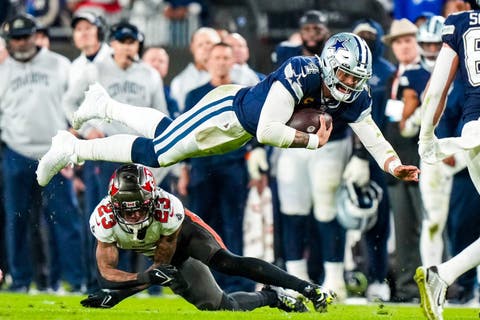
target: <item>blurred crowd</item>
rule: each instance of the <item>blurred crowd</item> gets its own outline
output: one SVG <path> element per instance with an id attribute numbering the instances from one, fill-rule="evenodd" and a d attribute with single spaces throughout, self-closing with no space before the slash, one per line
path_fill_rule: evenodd
<path id="1" fill-rule="evenodd" d="M 370 301 L 416 302 L 419 298 L 413 275 L 417 265 L 436 265 L 465 248 L 479 236 L 476 226 L 480 219 L 473 208 L 480 206 L 480 198 L 469 178 L 463 158 L 451 157 L 434 166 L 421 163 L 417 150 L 420 107 L 424 90 L 442 43 L 441 36 L 443 20 L 448 14 L 469 9 L 473 4 L 458 0 L 418 1 L 384 1 L 375 1 L 390 19 L 386 22 L 366 18 L 350 21 L 350 26 L 341 30 L 355 33 L 366 41 L 373 55 L 373 76 L 369 81 L 373 99 L 372 116 L 404 162 L 422 167 L 420 183 L 396 180 L 382 171 L 347 127 L 332 137 L 326 146 L 318 150 L 282 149 L 253 145 L 219 156 L 192 159 L 171 167 L 154 170 L 159 185 L 182 198 L 189 209 L 196 213 L 218 232 L 232 253 L 254 256 L 274 263 L 296 276 L 316 282 L 337 292 L 339 299 L 364 296 Z M 238 28 L 215 25 L 211 16 L 216 6 L 213 1 L 181 1 L 75 0 L 71 1 L 4 1 L 0 10 L 0 22 L 5 22 L 0 40 L 0 105 L 1 153 L 0 270 L 4 276 L 0 289 L 18 292 L 87 293 L 98 291 L 93 238 L 88 229 L 89 215 L 106 193 L 110 177 L 119 164 L 88 160 L 82 167 L 67 167 L 43 189 L 34 181 L 37 161 L 47 150 L 57 130 L 69 128 L 72 115 L 82 101 L 84 92 L 90 84 L 98 82 L 119 102 L 158 109 L 174 118 L 191 108 L 215 87 L 231 83 L 249 86 L 265 79 L 265 66 L 249 65 L 251 50 L 247 36 L 239 33 Z M 319 55 L 325 42 L 337 28 L 329 23 L 335 18 L 314 6 L 304 8 L 296 30 L 289 38 L 274 44 L 269 57 L 276 68 L 295 55 Z M 449 94 L 446 111 L 437 130 L 440 137 L 457 136 L 463 91 L 461 83 L 455 82 Z M 451 303 L 466 304 L 478 300 L 476 270 L 462 276 L 449 290 L 447 297 Z M 70 130 L 83 139 L 91 139 L 129 132 L 127 128 L 115 123 L 91 121 L 79 131 Z M 52 37 L 65 36 L 80 54 L 72 61 L 49 49 Z M 216 273 L 219 284 L 225 291 L 254 290 L 255 284 L 249 281 Z M 191 54 L 190 61 L 175 61 L 185 67 L 181 72 L 169 75 L 169 66 L 176 57 L 168 55 L 171 47 L 187 47 Z M 146 269 L 149 262 L 130 252 L 122 252 L 119 267 L 130 271 Z M 352 202 L 344 188 L 350 183 L 360 190 L 375 190 L 366 206 Z M 265 159 L 260 171 L 254 169 L 248 162 Z M 149 294 L 161 294 L 160 288 L 149 288 Z"/>

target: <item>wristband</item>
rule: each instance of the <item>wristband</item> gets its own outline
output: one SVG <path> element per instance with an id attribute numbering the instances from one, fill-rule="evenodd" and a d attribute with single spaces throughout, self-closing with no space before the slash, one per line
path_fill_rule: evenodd
<path id="1" fill-rule="evenodd" d="M 393 175 L 395 176 L 394 174 L 394 170 L 398 167 L 402 165 L 401 161 L 397 158 L 396 158 L 389 163 L 388 168 L 388 172 Z"/>
<path id="2" fill-rule="evenodd" d="M 306 149 L 312 149 L 310 150 L 318 149 L 319 139 L 319 137 L 315 134 L 309 134 L 309 138 L 308 143 L 306 147 Z"/>

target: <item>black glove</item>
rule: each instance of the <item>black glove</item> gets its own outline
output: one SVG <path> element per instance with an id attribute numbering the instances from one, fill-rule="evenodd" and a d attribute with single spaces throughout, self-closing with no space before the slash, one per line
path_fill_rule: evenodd
<path id="1" fill-rule="evenodd" d="M 103 289 L 91 294 L 85 299 L 80 301 L 80 302 L 83 307 L 96 308 L 111 308 L 120 302 L 122 299 L 120 298 L 119 291 L 115 290 L 111 290 Z"/>
<path id="2" fill-rule="evenodd" d="M 175 266 L 169 265 L 161 265 L 153 269 L 142 275 L 142 278 L 148 275 L 148 283 L 152 285 L 156 285 L 167 286 L 171 285 L 177 275 L 178 271 Z"/>

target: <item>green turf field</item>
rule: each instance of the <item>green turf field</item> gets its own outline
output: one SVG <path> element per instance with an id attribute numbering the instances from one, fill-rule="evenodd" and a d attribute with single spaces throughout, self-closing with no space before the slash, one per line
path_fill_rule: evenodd
<path id="1" fill-rule="evenodd" d="M 271 319 L 335 319 L 339 320 L 360 319 L 424 319 L 421 310 L 418 306 L 380 305 L 357 306 L 349 305 L 334 305 L 330 307 L 328 313 L 322 314 L 311 312 L 307 314 L 293 314 L 266 307 L 250 312 L 200 312 L 182 299 L 171 296 L 152 298 L 130 298 L 111 309 L 85 309 L 78 303 L 83 297 L 77 296 L 32 295 L 0 293 L 0 319 L 16 319 L 29 320 L 33 319 L 50 320 L 60 319 L 105 320 L 117 320 L 126 319 L 130 320 L 169 319 L 175 320 L 180 319 L 198 320 L 221 319 L 260 319 L 264 320 Z M 452 319 L 479 319 L 479 309 L 473 308 L 452 308 L 448 307 L 444 314 L 445 320 Z"/>

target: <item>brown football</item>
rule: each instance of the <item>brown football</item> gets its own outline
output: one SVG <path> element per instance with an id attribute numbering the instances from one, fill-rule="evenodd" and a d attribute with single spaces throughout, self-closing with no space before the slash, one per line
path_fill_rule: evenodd
<path id="1" fill-rule="evenodd" d="M 301 109 L 295 110 L 291 117 L 287 122 L 286 125 L 294 128 L 299 131 L 307 133 L 316 133 L 320 127 L 320 115 L 323 114 L 325 118 L 327 128 L 329 128 L 332 123 L 332 119 L 331 115 L 320 110 L 313 108 L 305 108 Z"/>

